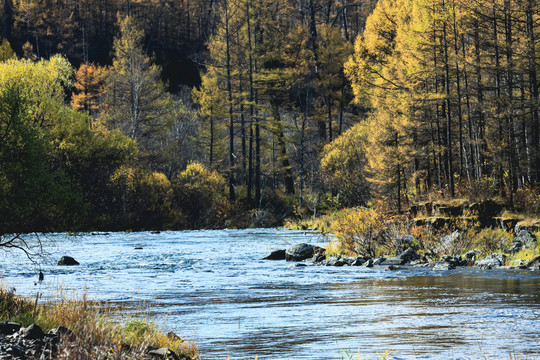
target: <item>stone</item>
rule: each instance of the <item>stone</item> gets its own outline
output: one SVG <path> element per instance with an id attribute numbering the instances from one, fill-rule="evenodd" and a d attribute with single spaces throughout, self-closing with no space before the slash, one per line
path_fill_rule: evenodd
<path id="1" fill-rule="evenodd" d="M 433 270 L 440 271 L 446 271 L 455 269 L 456 267 L 455 265 L 449 262 L 444 262 L 438 261 L 433 268 Z"/>
<path id="2" fill-rule="evenodd" d="M 348 265 L 355 266 L 359 266 L 363 265 L 366 261 L 366 259 L 362 257 L 357 257 Z"/>
<path id="3" fill-rule="evenodd" d="M 274 250 L 267 256 L 262 259 L 265 260 L 285 260 L 286 258 L 286 251 L 284 250 Z"/>
<path id="4" fill-rule="evenodd" d="M 405 260 L 398 257 L 389 257 L 381 263 L 381 265 L 396 266 L 402 265 L 406 262 Z"/>
<path id="5" fill-rule="evenodd" d="M 181 360 L 178 356 L 178 355 L 168 348 L 158 348 L 160 349 L 156 349 L 148 351 L 148 355 L 152 358 L 157 359 L 161 359 L 166 360 L 164 359 L 171 360 Z"/>
<path id="6" fill-rule="evenodd" d="M 302 261 L 307 259 L 312 258 L 315 253 L 324 253 L 325 250 L 317 246 L 309 244 L 303 243 L 293 245 L 286 249 L 285 253 L 285 257 L 287 261 Z"/>
<path id="7" fill-rule="evenodd" d="M 402 259 L 405 263 L 408 262 L 409 262 L 421 259 L 420 258 L 420 257 L 413 248 L 410 247 L 398 255 L 398 258 Z"/>
<path id="8" fill-rule="evenodd" d="M 503 266 L 506 260 L 506 255 L 502 254 L 492 254 L 485 258 L 486 259 L 480 260 L 475 262 L 475 266 L 476 266 L 482 269 L 492 269 L 494 268 Z"/>
<path id="9" fill-rule="evenodd" d="M 314 263 L 319 263 L 323 262 L 326 258 L 326 256 L 318 253 L 317 253 L 313 255 L 313 257 L 309 260 Z"/>
<path id="10" fill-rule="evenodd" d="M 370 268 L 374 266 L 374 264 L 372 263 L 374 263 L 373 259 L 369 258 L 371 259 L 367 259 L 361 266 L 363 267 Z"/>
<path id="11" fill-rule="evenodd" d="M 81 265 L 75 259 L 69 256 L 62 256 L 62 258 L 58 261 L 58 265 L 66 266 Z"/>
<path id="12" fill-rule="evenodd" d="M 532 269 L 540 270 L 540 256 L 536 256 L 536 257 L 532 259 L 532 260 L 527 263 L 526 267 Z"/>
<path id="13" fill-rule="evenodd" d="M 471 250 L 465 254 L 466 259 L 469 261 L 475 261 L 478 256 L 479 254 L 480 256 L 480 251 L 475 250 Z"/>
<path id="14" fill-rule="evenodd" d="M 19 331 L 20 337 L 29 340 L 42 339 L 45 335 L 45 334 L 41 328 L 37 325 L 33 324 L 25 328 L 21 328 Z"/>
<path id="15" fill-rule="evenodd" d="M 522 242 L 522 246 L 528 249 L 532 249 L 536 247 L 536 243 L 537 243 L 536 237 L 531 231 L 524 229 L 517 231 L 515 238 L 514 237 L 514 243 L 520 242 L 521 244 Z"/>
<path id="16" fill-rule="evenodd" d="M 336 257 L 330 257 L 322 261 L 322 265 L 327 266 L 343 266 L 347 264 L 347 261 L 344 259 Z"/>
<path id="17" fill-rule="evenodd" d="M 21 324 L 12 322 L 11 322 L 4 321 L 0 322 L 0 334 L 9 335 L 11 335 L 15 333 L 20 330 L 21 326 Z"/>
<path id="18" fill-rule="evenodd" d="M 372 264 L 375 265 L 381 265 L 384 261 L 385 263 L 386 258 L 382 257 L 375 259 Z"/>
<path id="19" fill-rule="evenodd" d="M 49 330 L 48 334 L 53 335 L 57 335 L 55 336 L 61 337 L 70 336 L 68 337 L 74 336 L 73 331 L 63 326 L 59 326 L 59 327 Z"/>
<path id="20" fill-rule="evenodd" d="M 515 225 L 514 229 L 514 233 L 517 234 L 522 230 L 526 230 L 530 232 L 539 232 L 540 230 L 540 219 L 534 219 L 532 220 L 526 220 L 520 221 Z"/>

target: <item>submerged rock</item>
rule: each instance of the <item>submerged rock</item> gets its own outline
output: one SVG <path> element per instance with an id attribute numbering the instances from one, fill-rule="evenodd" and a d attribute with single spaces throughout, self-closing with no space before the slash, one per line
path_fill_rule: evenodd
<path id="1" fill-rule="evenodd" d="M 285 260 L 286 256 L 285 252 L 287 251 L 285 250 L 277 250 L 273 251 L 267 256 L 262 259 L 264 260 Z"/>
<path id="2" fill-rule="evenodd" d="M 312 258 L 315 253 L 322 253 L 326 250 L 314 245 L 303 243 L 293 245 L 286 249 L 285 254 L 285 259 L 288 261 L 302 261 L 307 259 Z"/>
<path id="3" fill-rule="evenodd" d="M 73 257 L 67 256 L 62 256 L 62 258 L 58 261 L 58 265 L 67 266 L 80 265 Z"/>

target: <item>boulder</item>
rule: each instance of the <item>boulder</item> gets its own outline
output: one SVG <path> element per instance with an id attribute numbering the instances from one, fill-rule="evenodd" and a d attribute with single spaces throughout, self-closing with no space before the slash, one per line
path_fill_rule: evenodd
<path id="1" fill-rule="evenodd" d="M 514 233 L 517 234 L 522 230 L 526 230 L 530 232 L 539 232 L 540 230 L 540 219 L 534 219 L 532 220 L 526 220 L 520 221 L 515 225 L 514 229 Z"/>
<path id="2" fill-rule="evenodd" d="M 439 271 L 443 271 L 452 270 L 456 268 L 456 266 L 449 262 L 448 262 L 441 261 L 437 262 L 433 268 L 433 270 Z"/>
<path id="3" fill-rule="evenodd" d="M 476 266 L 482 269 L 492 269 L 498 267 L 503 266 L 506 260 L 506 255 L 502 254 L 492 254 L 482 260 L 476 261 L 475 266 Z"/>
<path id="4" fill-rule="evenodd" d="M 353 261 L 349 263 L 349 265 L 354 266 L 360 266 L 364 264 L 367 260 L 365 258 L 361 257 L 355 257 Z"/>
<path id="5" fill-rule="evenodd" d="M 322 265 L 327 266 L 342 266 L 347 265 L 347 260 L 339 257 L 330 257 L 322 261 Z"/>
<path id="6" fill-rule="evenodd" d="M 20 330 L 21 326 L 21 324 L 12 322 L 5 321 L 1 321 L 3 322 L 0 322 L 0 334 L 6 335 L 10 335 Z"/>
<path id="7" fill-rule="evenodd" d="M 528 249 L 532 249 L 536 247 L 536 241 L 537 243 L 536 237 L 531 231 L 524 229 L 517 231 L 514 241 L 513 239 L 514 243 L 521 243 L 523 247 L 527 248 Z"/>
<path id="8" fill-rule="evenodd" d="M 382 262 L 381 265 L 396 266 L 402 265 L 407 261 L 398 257 L 389 257 Z"/>
<path id="9" fill-rule="evenodd" d="M 372 265 L 381 265 L 384 261 L 385 263 L 386 258 L 382 257 L 378 258 L 374 260 L 373 259 Z"/>
<path id="10" fill-rule="evenodd" d="M 319 263 L 323 262 L 326 258 L 326 256 L 318 253 L 317 253 L 313 255 L 313 257 L 309 260 L 314 263 Z"/>
<path id="11" fill-rule="evenodd" d="M 323 253 L 325 250 L 317 246 L 309 244 L 303 243 L 293 245 L 286 249 L 285 253 L 285 257 L 287 261 L 302 261 L 307 259 L 312 258 L 315 253 Z"/>
<path id="12" fill-rule="evenodd" d="M 439 261 L 438 263 L 448 263 L 455 267 L 458 266 L 462 266 L 466 265 L 467 261 L 463 262 L 460 257 L 445 255 L 443 255 Z"/>
<path id="13" fill-rule="evenodd" d="M 59 327 L 49 330 L 48 334 L 51 335 L 58 336 L 59 338 L 64 337 L 70 337 L 74 336 L 73 331 L 63 326 L 59 326 Z"/>
<path id="14" fill-rule="evenodd" d="M 475 261 L 478 256 L 480 255 L 480 251 L 475 250 L 471 250 L 465 254 L 466 259 L 469 261 Z"/>
<path id="15" fill-rule="evenodd" d="M 45 335 L 45 334 L 41 328 L 37 325 L 33 324 L 25 328 L 21 328 L 19 331 L 20 337 L 29 340 L 42 339 Z"/>
<path id="16" fill-rule="evenodd" d="M 363 267 L 370 268 L 374 266 L 374 262 L 373 259 L 369 258 L 371 259 L 367 259 L 361 266 Z"/>
<path id="17" fill-rule="evenodd" d="M 532 260 L 527 263 L 526 267 L 531 269 L 540 270 L 540 256 L 536 256 L 536 257 L 532 259 Z"/>
<path id="18" fill-rule="evenodd" d="M 284 250 L 276 250 L 274 251 L 273 251 L 267 256 L 262 259 L 264 260 L 285 260 L 286 258 L 286 251 Z"/>
<path id="19" fill-rule="evenodd" d="M 420 258 L 420 257 L 413 248 L 410 247 L 398 255 L 398 258 L 402 259 L 404 262 L 404 263 L 413 261 L 421 259 Z"/>
<path id="20" fill-rule="evenodd" d="M 75 259 L 69 256 L 62 256 L 62 258 L 58 261 L 58 265 L 66 266 L 81 265 Z"/>

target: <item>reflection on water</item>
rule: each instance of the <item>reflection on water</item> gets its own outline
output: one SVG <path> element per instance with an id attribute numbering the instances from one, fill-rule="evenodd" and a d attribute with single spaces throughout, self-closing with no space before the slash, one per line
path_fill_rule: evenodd
<path id="1" fill-rule="evenodd" d="M 113 233 L 107 236 L 68 236 L 56 234 L 47 237 L 45 244 L 50 256 L 39 264 L 46 277 L 46 284 L 39 290 L 46 293 L 60 282 L 66 290 L 86 288 L 90 298 L 123 304 L 129 311 L 136 312 L 138 302 L 145 301 L 149 306 L 145 312 L 165 321 L 167 326 L 186 338 L 196 341 L 205 359 L 225 359 L 228 354 L 236 359 L 294 359 L 348 359 L 343 350 L 358 352 L 365 358 L 378 359 L 377 354 L 393 348 L 395 359 L 509 359 L 511 354 L 526 354 L 528 359 L 540 358 L 540 337 L 537 332 L 540 316 L 540 273 L 527 271 L 479 271 L 468 269 L 441 272 L 419 269 L 392 271 L 351 267 L 297 267 L 288 262 L 259 260 L 270 251 L 300 242 L 322 243 L 318 234 L 271 229 L 259 230 L 144 233 Z M 1 254 L 0 270 L 9 284 L 17 288 L 18 293 L 35 294 L 36 267 L 20 254 Z M 54 264 L 63 255 L 71 255 L 82 264 L 77 267 L 59 267 Z"/>

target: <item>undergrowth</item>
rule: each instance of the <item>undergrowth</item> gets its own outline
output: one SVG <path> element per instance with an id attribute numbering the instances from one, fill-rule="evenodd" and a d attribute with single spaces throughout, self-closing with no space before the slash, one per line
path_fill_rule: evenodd
<path id="1" fill-rule="evenodd" d="M 37 323 L 45 332 L 60 325 L 71 329 L 76 336 L 66 338 L 57 358 L 84 359 L 142 359 L 145 355 L 149 346 L 157 348 L 167 347 L 181 357 L 186 357 L 190 359 L 198 359 L 198 353 L 195 345 L 173 336 L 168 335 L 155 324 L 146 320 L 134 319 L 129 320 L 124 323 L 119 323 L 116 319 L 122 318 L 119 310 L 102 303 L 95 303 L 88 300 L 85 295 L 68 297 L 60 293 L 58 300 L 38 305 L 31 299 L 17 296 L 14 289 L 10 289 L 4 285 L 0 285 L 0 320 L 10 321 L 20 323 L 24 326 Z"/>

